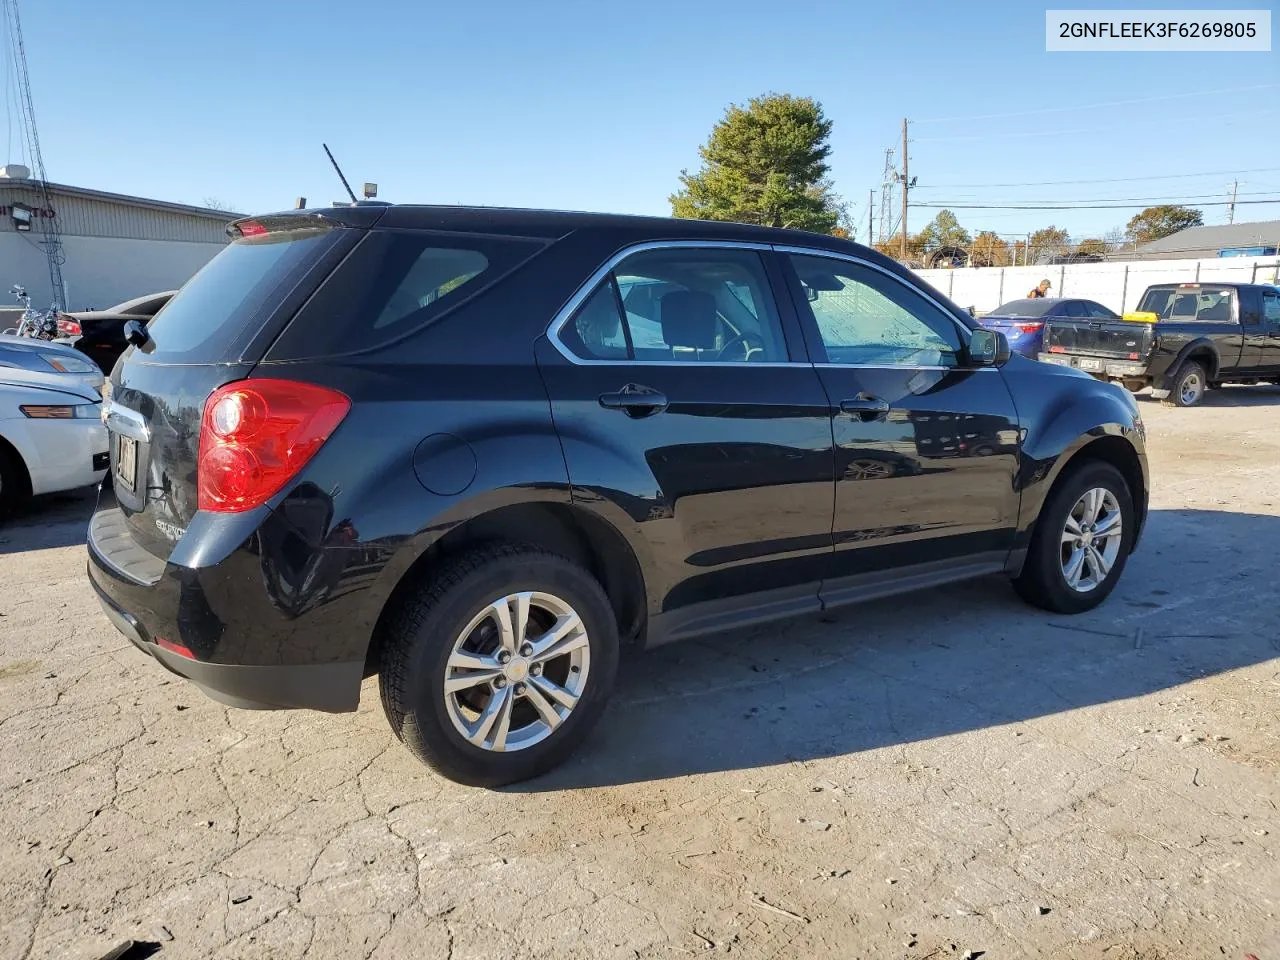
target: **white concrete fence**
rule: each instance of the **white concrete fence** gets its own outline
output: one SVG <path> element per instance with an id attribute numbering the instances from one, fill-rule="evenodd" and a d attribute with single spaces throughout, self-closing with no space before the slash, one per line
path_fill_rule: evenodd
<path id="1" fill-rule="evenodd" d="M 1049 279 L 1053 286 L 1050 296 L 1091 299 L 1119 313 L 1134 310 L 1147 286 L 1152 284 L 1218 281 L 1276 284 L 1280 277 L 1280 258 L 1274 256 L 1258 258 L 1235 257 L 1194 260 L 1148 260 L 1044 266 L 937 269 L 916 270 L 919 275 L 962 307 L 973 307 L 980 313 L 989 311 L 1005 302 L 1022 297 L 1043 279 Z"/>

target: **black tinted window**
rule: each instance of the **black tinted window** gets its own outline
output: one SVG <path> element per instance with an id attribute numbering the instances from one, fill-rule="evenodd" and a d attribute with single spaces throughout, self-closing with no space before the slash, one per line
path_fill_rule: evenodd
<path id="1" fill-rule="evenodd" d="M 628 349 L 612 282 L 607 280 L 582 304 L 569 324 L 562 329 L 560 336 L 562 342 L 575 354 L 585 359 L 614 360 L 624 360 L 628 358 Z"/>
<path id="2" fill-rule="evenodd" d="M 1091 301 L 1083 301 L 1090 317 L 1096 319 L 1118 319 L 1118 316 L 1112 311 L 1098 303 Z"/>
<path id="3" fill-rule="evenodd" d="M 402 322 L 482 274 L 488 266 L 488 259 L 477 250 L 433 247 L 422 250 L 392 293 L 372 326 L 377 330 Z"/>
<path id="4" fill-rule="evenodd" d="M 1065 305 L 1065 315 L 1070 318 L 1084 319 L 1089 317 L 1089 313 L 1084 303 L 1077 301 L 1068 301 Z"/>
<path id="5" fill-rule="evenodd" d="M 298 274 L 322 255 L 339 231 L 317 230 L 278 231 L 235 241 L 220 252 L 185 285 L 148 325 L 155 347 L 152 358 L 163 361 L 197 363 L 233 360 L 258 330 L 265 315 L 297 278 Z"/>
<path id="6" fill-rule="evenodd" d="M 272 354 L 293 359 L 343 354 L 377 347 L 407 335 L 488 288 L 543 247 L 542 242 L 517 238 L 486 238 L 460 234 L 432 234 L 413 232 L 373 231 L 366 235 L 319 289 L 306 308 L 296 316 L 272 350 Z"/>

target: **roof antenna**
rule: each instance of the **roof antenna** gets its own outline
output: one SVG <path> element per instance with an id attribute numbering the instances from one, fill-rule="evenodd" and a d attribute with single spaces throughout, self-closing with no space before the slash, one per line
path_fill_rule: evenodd
<path id="1" fill-rule="evenodd" d="M 322 143 L 323 148 L 341 181 L 353 204 L 359 203 L 357 198 L 332 153 L 326 144 Z"/>

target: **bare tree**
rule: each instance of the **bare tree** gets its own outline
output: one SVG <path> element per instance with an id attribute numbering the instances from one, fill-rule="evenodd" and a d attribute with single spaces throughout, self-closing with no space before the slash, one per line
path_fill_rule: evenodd
<path id="1" fill-rule="evenodd" d="M 212 196 L 207 196 L 200 201 L 205 208 L 229 213 L 234 211 L 232 206 L 216 197 Z"/>

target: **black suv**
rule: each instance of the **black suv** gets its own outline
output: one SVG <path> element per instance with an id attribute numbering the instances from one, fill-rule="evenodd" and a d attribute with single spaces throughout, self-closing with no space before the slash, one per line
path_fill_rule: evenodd
<path id="1" fill-rule="evenodd" d="M 1145 521 L 1148 481 L 1141 419 L 1130 395 L 1078 372 L 1010 356 L 1007 342 L 889 259 L 839 238 L 732 224 L 553 212 L 362 204 L 241 220 L 229 227 L 234 240 L 175 296 L 113 370 L 106 402 L 112 460 L 89 531 L 89 577 L 113 623 L 145 652 L 228 705 L 353 711 L 364 678 L 378 673 L 384 709 L 397 736 L 427 764 L 455 780 L 488 786 L 530 777 L 560 762 L 590 731 L 611 692 L 623 645 L 650 645 L 999 572 L 1030 602 L 1063 614 L 1092 609 L 1112 591 Z"/>

